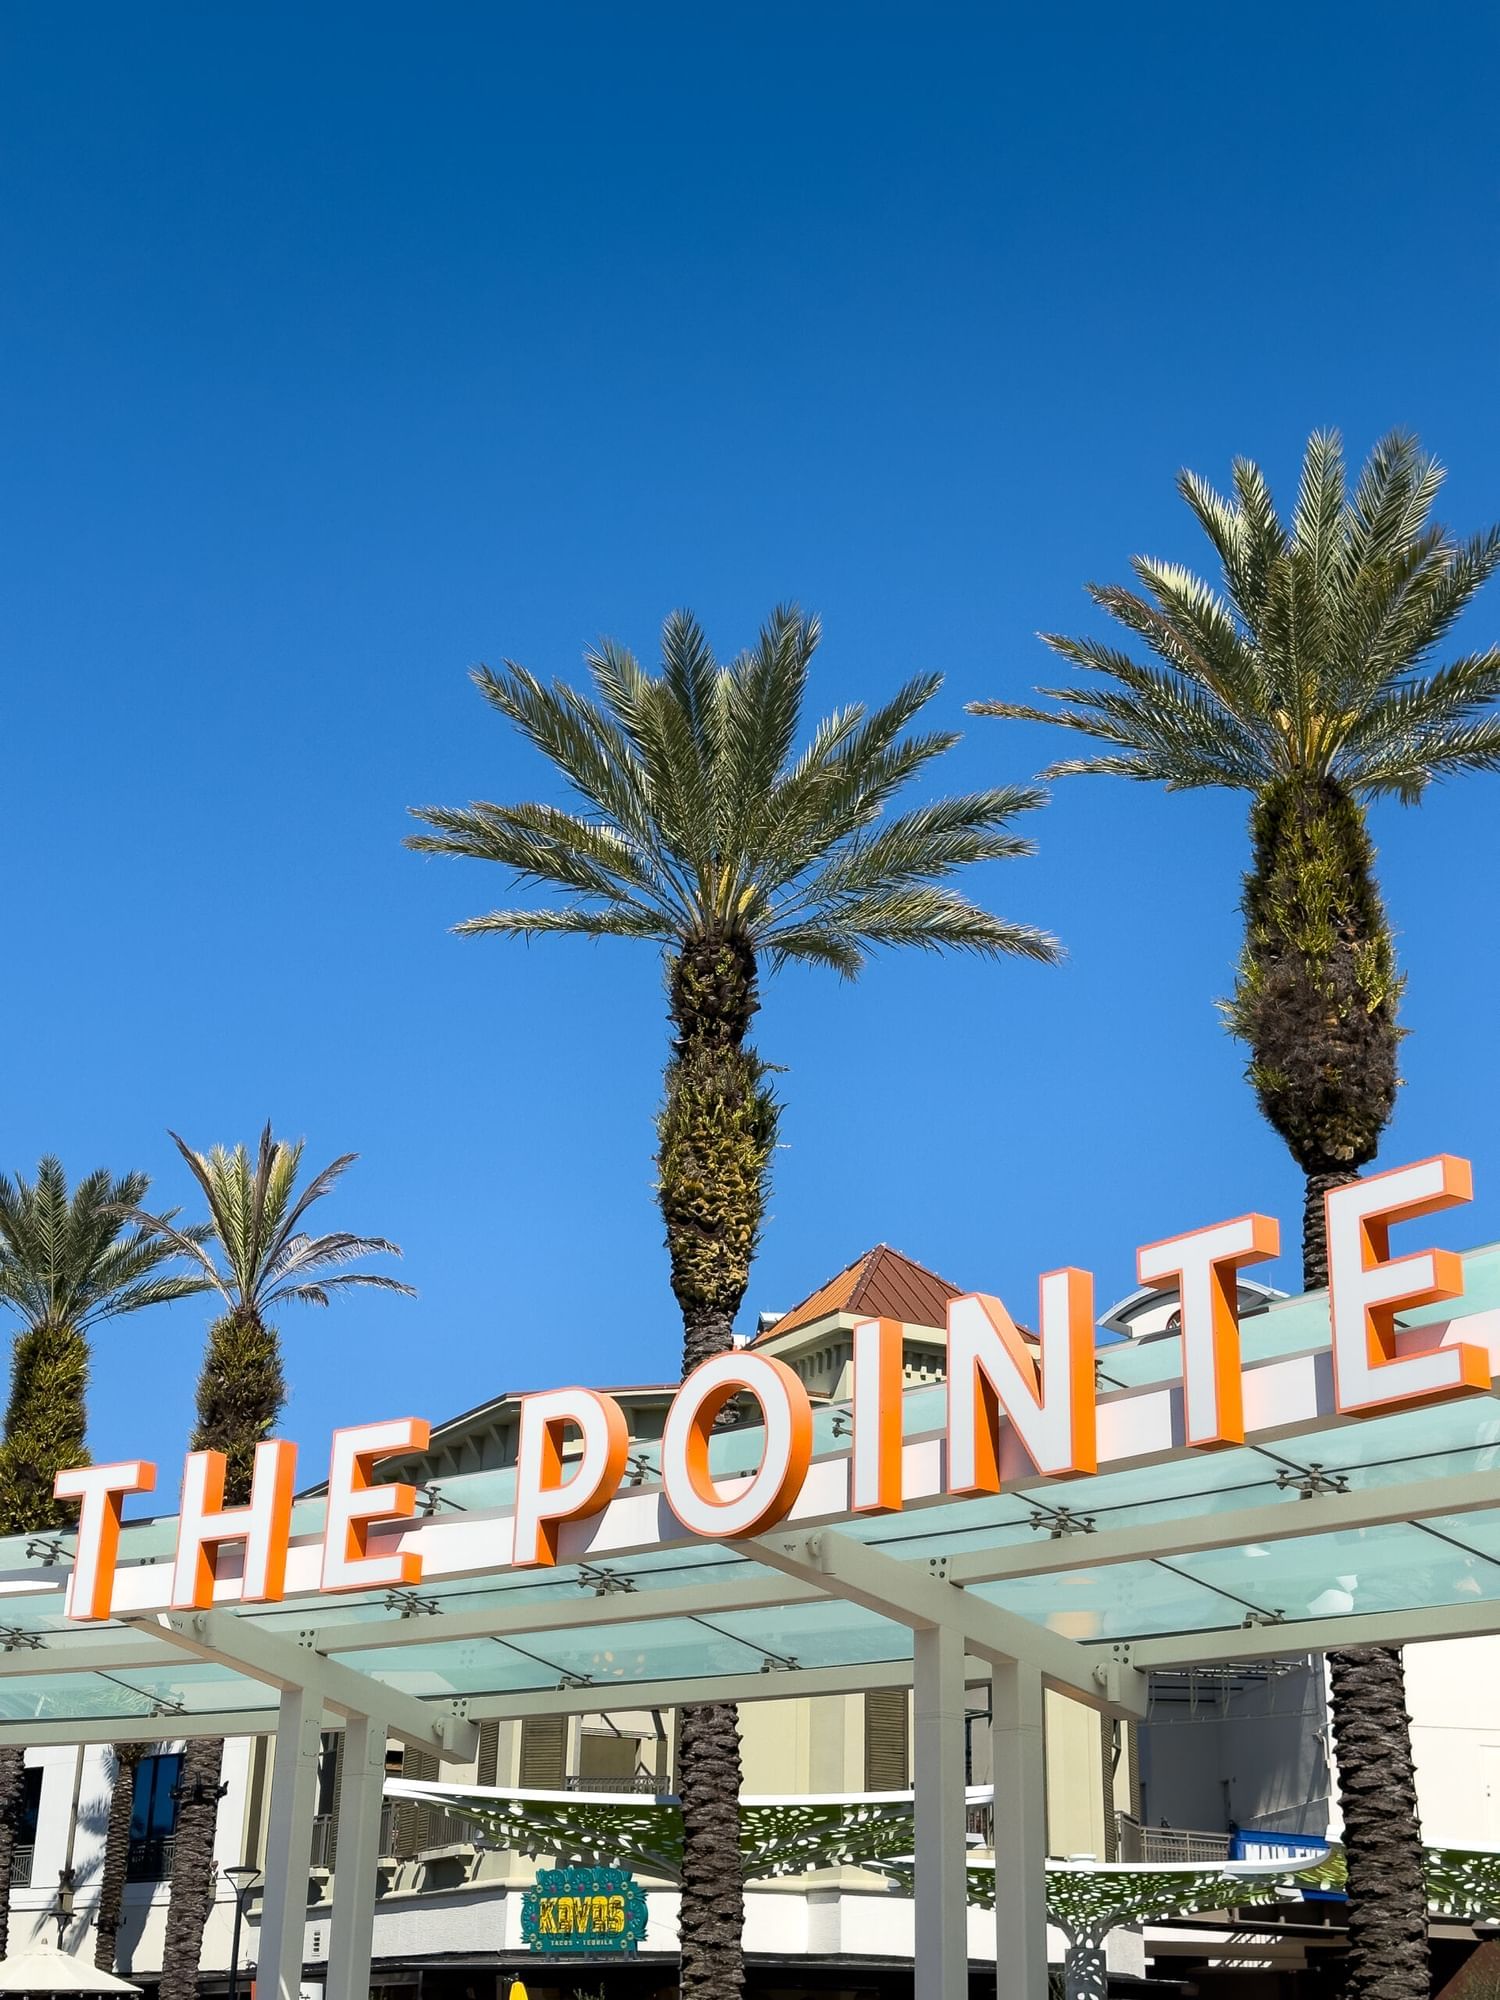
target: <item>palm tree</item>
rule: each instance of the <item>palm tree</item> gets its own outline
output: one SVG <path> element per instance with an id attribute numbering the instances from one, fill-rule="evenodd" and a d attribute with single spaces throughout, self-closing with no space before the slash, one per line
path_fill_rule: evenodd
<path id="1" fill-rule="evenodd" d="M 11 1390 L 0 1447 L 0 1533 L 54 1530 L 67 1526 L 73 1509 L 52 1496 L 56 1472 L 86 1461 L 86 1409 L 91 1331 L 99 1323 L 200 1291 L 200 1279 L 163 1269 L 176 1260 L 176 1250 L 140 1226 L 128 1229 L 124 1212 L 144 1201 L 150 1181 L 142 1172 L 115 1177 L 102 1169 L 86 1176 L 70 1194 L 62 1163 L 51 1155 L 40 1162 L 34 1183 L 0 1174 L 0 1304 L 21 1322 L 13 1350 Z M 0 1956 L 6 1955 L 13 1852 L 24 1783 L 24 1752 L 0 1747 Z"/>
<path id="2" fill-rule="evenodd" d="M 1500 766 L 1500 650 L 1493 647 L 1434 664 L 1433 654 L 1500 560 L 1500 528 L 1462 542 L 1429 518 L 1443 473 L 1409 436 L 1381 439 L 1349 494 L 1338 436 L 1319 433 L 1308 442 L 1293 520 L 1282 523 L 1260 469 L 1237 460 L 1232 501 L 1186 471 L 1177 486 L 1219 557 L 1219 587 L 1172 563 L 1135 558 L 1137 588 L 1090 585 L 1093 601 L 1156 657 L 1150 663 L 1101 639 L 1043 635 L 1051 649 L 1097 679 L 1042 691 L 1061 706 L 979 702 L 974 712 L 1052 722 L 1093 737 L 1109 749 L 1054 765 L 1047 775 L 1103 772 L 1178 789 L 1224 786 L 1250 794 L 1251 865 L 1243 883 L 1244 943 L 1227 1022 L 1249 1049 L 1247 1071 L 1262 1110 L 1304 1173 L 1303 1283 L 1311 1291 L 1327 1284 L 1324 1196 L 1373 1160 L 1398 1090 L 1400 974 L 1375 875 L 1365 809 L 1375 799 L 1416 803 L 1436 777 Z M 1426 1912 L 1401 1653 L 1392 1647 L 1328 1655 L 1349 1868 L 1351 1993 L 1425 2000 L 1428 1989 Z"/>
<path id="3" fill-rule="evenodd" d="M 268 1123 L 253 1157 L 243 1145 L 197 1154 L 175 1133 L 171 1135 L 207 1203 L 208 1222 L 201 1230 L 182 1230 L 169 1218 L 138 1213 L 132 1218 L 198 1267 L 202 1288 L 216 1292 L 223 1308 L 211 1326 L 198 1386 L 193 1450 L 220 1450 L 226 1458 L 225 1504 L 243 1504 L 249 1499 L 255 1446 L 271 1435 L 287 1397 L 279 1337 L 271 1316 L 284 1304 L 328 1305 L 336 1293 L 359 1286 L 413 1295 L 411 1287 L 384 1275 L 340 1268 L 372 1254 L 401 1255 L 391 1241 L 341 1232 L 311 1236 L 302 1227 L 310 1207 L 329 1193 L 357 1155 L 341 1156 L 298 1188 L 304 1143 L 275 1141 Z M 221 1784 L 223 1742 L 194 1738 L 184 1748 L 159 2000 L 195 2000 L 202 1938 L 213 1896 L 213 1846 Z"/>
<path id="4" fill-rule="evenodd" d="M 1058 948 L 1043 932 L 993 917 L 945 884 L 970 863 L 1028 853 L 1010 822 L 1041 803 L 1040 792 L 1010 788 L 946 799 L 883 819 L 885 806 L 957 739 L 951 732 L 906 733 L 941 684 L 937 675 L 914 679 L 874 713 L 855 705 L 820 722 L 800 755 L 793 754 L 819 624 L 786 607 L 775 612 L 753 649 L 720 667 L 694 619 L 677 613 L 664 626 L 661 673 L 649 674 L 612 641 L 587 656 L 593 692 L 541 681 L 514 663 L 473 676 L 483 697 L 552 763 L 581 809 L 532 804 L 418 809 L 431 832 L 410 838 L 417 850 L 485 859 L 564 894 L 561 906 L 498 910 L 459 926 L 463 933 L 529 937 L 562 933 L 644 940 L 665 948 L 673 1036 L 659 1123 L 658 1191 L 684 1338 L 684 1371 L 730 1346 L 763 1216 L 779 1109 L 749 1037 L 761 968 L 802 960 L 854 977 L 875 945 L 1055 958 Z M 743 1900 L 738 1846 L 739 1736 L 733 1705 L 703 1704 L 682 1711 L 678 1779 L 686 1838 L 680 1924 L 684 2000 L 731 2000 L 742 1992 Z"/>

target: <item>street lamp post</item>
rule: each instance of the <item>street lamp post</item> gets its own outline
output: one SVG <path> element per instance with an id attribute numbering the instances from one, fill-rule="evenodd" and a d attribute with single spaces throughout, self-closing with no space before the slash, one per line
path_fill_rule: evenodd
<path id="1" fill-rule="evenodd" d="M 227 2000 L 237 2000 L 241 1928 L 247 1902 L 261 1874 L 259 1868 L 248 1863 L 222 1869 L 223 1875 L 229 1882 L 235 1898 L 235 1913 L 228 1980 Z"/>

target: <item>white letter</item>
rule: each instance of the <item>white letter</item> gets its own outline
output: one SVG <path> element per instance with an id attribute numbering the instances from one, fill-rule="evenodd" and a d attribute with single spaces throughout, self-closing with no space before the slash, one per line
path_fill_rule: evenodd
<path id="1" fill-rule="evenodd" d="M 787 1365 L 766 1356 L 737 1351 L 715 1356 L 696 1367 L 678 1391 L 669 1410 L 661 1445 L 662 1480 L 669 1507 L 688 1532 L 717 1539 L 750 1536 L 782 1520 L 800 1491 L 811 1459 L 813 1432 L 811 1405 L 804 1385 Z M 742 1492 L 726 1499 L 716 1486 L 709 1467 L 709 1447 L 715 1419 L 730 1401 L 747 1390 L 761 1406 L 764 1442 L 761 1464 Z"/>
<path id="2" fill-rule="evenodd" d="M 374 1484 L 371 1469 L 380 1459 L 398 1453 L 427 1450 L 431 1428 L 425 1420 L 408 1418 L 375 1422 L 335 1432 L 332 1442 L 322 1570 L 323 1590 L 362 1590 L 409 1586 L 421 1581 L 422 1559 L 416 1550 L 370 1556 L 367 1550 L 371 1527 L 385 1521 L 410 1519 L 415 1509 L 415 1489 L 410 1483 Z"/>
<path id="3" fill-rule="evenodd" d="M 242 1507 L 222 1507 L 227 1462 L 224 1454 L 213 1450 L 188 1453 L 185 1463 L 171 1598 L 173 1608 L 207 1608 L 213 1605 L 219 1549 L 226 1543 L 244 1543 L 240 1602 L 275 1601 L 283 1595 L 297 1448 L 287 1441 L 266 1441 L 256 1446 L 250 1503 Z"/>
<path id="4" fill-rule="evenodd" d="M 107 1619 L 110 1614 L 124 1497 L 129 1494 L 154 1491 L 157 1469 L 151 1462 L 130 1461 L 61 1470 L 54 1478 L 54 1497 L 81 1501 L 74 1561 L 67 1589 L 65 1616 L 76 1619 Z"/>
<path id="5" fill-rule="evenodd" d="M 853 1512 L 882 1512 L 899 1510 L 903 1503 L 903 1433 L 902 1426 L 903 1338 L 901 1324 L 893 1319 L 860 1321 L 852 1331 L 852 1361 L 850 1505 Z"/>
<path id="6" fill-rule="evenodd" d="M 576 1386 L 532 1395 L 522 1398 L 517 1463 L 513 1562 L 519 1566 L 549 1566 L 556 1563 L 560 1525 L 566 1519 L 593 1517 L 608 1505 L 619 1485 L 628 1453 L 629 1431 L 624 1412 L 613 1397 Z M 563 1479 L 563 1435 L 570 1426 L 580 1434 L 580 1452 L 571 1477 Z"/>
<path id="7" fill-rule="evenodd" d="M 999 1420 L 1003 1411 L 1038 1472 L 1051 1477 L 1097 1471 L 1092 1276 L 1067 1267 L 1040 1280 L 1040 1368 L 1001 1301 L 973 1294 L 948 1302 L 948 1431 L 947 1484 L 949 1493 L 999 1492 L 1003 1480 Z"/>
<path id="8" fill-rule="evenodd" d="M 1195 1447 L 1244 1443 L 1244 1431 L 1237 1273 L 1241 1266 L 1279 1254 L 1279 1227 L 1273 1218 L 1251 1214 L 1140 1248 L 1137 1272 L 1142 1283 L 1179 1289 L 1186 1443 Z"/>
<path id="9" fill-rule="evenodd" d="M 1389 1225 L 1420 1217 L 1472 1200 L 1472 1171 L 1468 1161 L 1442 1154 L 1426 1161 L 1333 1188 L 1325 1196 L 1332 1345 L 1336 1398 L 1341 1411 L 1361 1414 L 1490 1388 L 1491 1374 L 1486 1350 L 1467 1342 L 1398 1358 L 1394 1324 L 1396 1311 L 1463 1296 L 1463 1262 L 1454 1252 L 1430 1250 L 1391 1260 L 1389 1253 Z"/>

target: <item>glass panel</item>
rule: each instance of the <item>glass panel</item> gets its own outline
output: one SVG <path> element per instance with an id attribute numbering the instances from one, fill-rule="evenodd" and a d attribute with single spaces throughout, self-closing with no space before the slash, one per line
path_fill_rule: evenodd
<path id="1" fill-rule="evenodd" d="M 1083 1642 L 1114 1641 L 1173 1632 L 1215 1629 L 1241 1622 L 1244 1609 L 1215 1590 L 1157 1563 L 1134 1563 L 972 1586 L 976 1595 L 1042 1624 L 1050 1631 Z"/>

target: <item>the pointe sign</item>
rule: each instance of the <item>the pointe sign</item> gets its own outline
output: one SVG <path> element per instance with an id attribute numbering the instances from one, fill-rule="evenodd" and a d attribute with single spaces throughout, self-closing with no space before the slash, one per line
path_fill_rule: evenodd
<path id="1" fill-rule="evenodd" d="M 1041 1278 L 1036 1337 L 1024 1336 L 1000 1300 L 975 1293 L 948 1305 L 947 1425 L 937 1484 L 924 1497 L 994 1494 L 1015 1480 L 1084 1476 L 1100 1469 L 1101 1400 L 1096 1387 L 1093 1278 L 1071 1267 Z M 1461 1259 L 1447 1250 L 1391 1255 L 1389 1229 L 1472 1199 L 1469 1163 L 1444 1155 L 1330 1190 L 1326 1198 L 1334 1414 L 1358 1417 L 1491 1389 L 1497 1361 L 1492 1346 L 1447 1335 L 1425 1345 L 1397 1340 L 1396 1314 L 1462 1296 Z M 795 1508 L 813 1464 L 813 1411 L 804 1383 L 779 1359 L 741 1349 L 704 1362 L 674 1395 L 661 1440 L 661 1497 L 681 1532 L 714 1540 L 749 1538 L 772 1528 Z M 1181 1315 L 1180 1447 L 1207 1451 L 1245 1443 L 1248 1425 L 1237 1308 L 1239 1271 L 1280 1251 L 1277 1222 L 1253 1213 L 1151 1244 L 1137 1253 L 1140 1282 L 1177 1293 Z M 522 1398 L 513 1516 L 495 1521 L 494 1568 L 554 1565 L 564 1530 L 603 1514 L 616 1498 L 626 1468 L 628 1428 L 620 1403 L 602 1391 L 574 1386 Z M 248 1503 L 224 1506 L 225 1458 L 214 1451 L 187 1454 L 170 1593 L 174 1609 L 207 1609 L 219 1594 L 244 1602 L 276 1601 L 285 1593 L 296 1453 L 288 1441 L 259 1445 Z M 423 1556 L 401 1538 L 416 1509 L 413 1486 L 376 1482 L 379 1461 L 427 1448 L 428 1423 L 410 1417 L 344 1429 L 333 1440 L 318 1589 L 328 1592 L 405 1588 L 422 1581 Z M 891 1512 L 909 1503 L 902 1424 L 902 1327 L 872 1319 L 853 1328 L 850 1426 L 844 1512 Z M 56 1495 L 79 1502 L 78 1538 L 66 1609 L 75 1620 L 110 1617 L 124 1499 L 155 1490 L 157 1468 L 142 1460 L 69 1469 L 57 1476 Z M 709 1459 L 716 1420 L 730 1402 L 747 1398 L 757 1407 L 763 1450 L 754 1472 L 716 1476 Z M 1276 1412 L 1261 1409 L 1250 1432 L 1273 1424 Z M 220 1556 L 233 1553 L 220 1590 Z M 1109 1462 L 1130 1456 L 1117 1442 Z"/>

